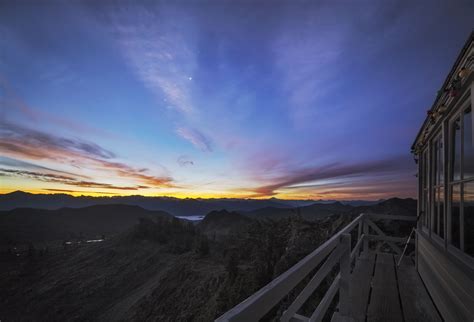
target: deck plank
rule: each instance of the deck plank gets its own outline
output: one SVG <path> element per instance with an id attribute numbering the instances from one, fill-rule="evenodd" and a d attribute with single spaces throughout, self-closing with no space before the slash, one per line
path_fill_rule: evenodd
<path id="1" fill-rule="evenodd" d="M 404 316 L 406 322 L 414 322 L 418 321 L 435 322 L 442 321 L 437 311 L 422 282 L 420 277 L 416 271 L 413 262 L 408 258 L 404 258 L 397 270 L 399 290 Z"/>
<path id="2" fill-rule="evenodd" d="M 403 321 L 403 318 L 398 293 L 398 287 L 396 279 L 394 258 L 392 254 L 382 253 L 377 253 L 375 272 L 372 282 L 372 292 L 370 297 L 370 301 L 367 314 L 367 322 L 383 321 L 390 322 L 390 321 L 399 322 Z"/>
<path id="3" fill-rule="evenodd" d="M 370 287 L 372 276 L 375 260 L 375 253 L 364 254 L 356 260 L 356 264 L 351 275 L 350 286 L 351 284 L 350 291 L 351 315 L 355 321 L 360 322 L 358 321 L 364 322 L 365 321 L 370 291 Z"/>

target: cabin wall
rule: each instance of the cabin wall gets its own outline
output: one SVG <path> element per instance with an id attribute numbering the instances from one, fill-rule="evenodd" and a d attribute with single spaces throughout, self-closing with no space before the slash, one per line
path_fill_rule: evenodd
<path id="1" fill-rule="evenodd" d="M 418 268 L 419 273 L 436 305 L 441 314 L 446 321 L 474 321 L 474 275 L 470 272 L 462 269 L 441 247 L 437 247 L 424 233 L 420 232 L 417 235 L 417 244 L 418 252 L 417 256 Z"/>
<path id="2" fill-rule="evenodd" d="M 442 91 L 435 102 L 435 110 L 440 112 L 431 115 L 425 122 L 415 142 L 418 165 L 418 213 L 419 219 L 417 227 L 416 250 L 416 263 L 418 271 L 437 308 L 445 321 L 465 321 L 474 322 L 474 255 L 471 235 L 474 231 L 473 195 L 471 191 L 474 180 L 472 168 L 474 161 L 472 152 L 474 144 L 474 121 L 472 110 L 474 106 L 474 46 L 474 33 L 473 33 L 443 86 L 444 90 L 453 86 L 456 77 L 456 91 L 449 95 Z M 463 77 L 459 76 L 461 69 L 472 71 Z"/>

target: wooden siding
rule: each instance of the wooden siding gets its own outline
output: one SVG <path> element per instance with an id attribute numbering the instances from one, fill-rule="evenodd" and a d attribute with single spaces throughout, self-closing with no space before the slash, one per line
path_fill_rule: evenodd
<path id="1" fill-rule="evenodd" d="M 472 322 L 474 319 L 474 276 L 468 274 L 458 268 L 456 264 L 447 257 L 445 253 L 432 244 L 434 242 L 426 238 L 424 234 L 418 233 L 418 270 L 432 298 L 445 321 L 467 321 Z"/>

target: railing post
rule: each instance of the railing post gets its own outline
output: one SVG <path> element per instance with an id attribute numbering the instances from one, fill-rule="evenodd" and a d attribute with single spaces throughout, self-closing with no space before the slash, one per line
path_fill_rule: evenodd
<path id="1" fill-rule="evenodd" d="M 344 250 L 340 262 L 340 275 L 341 277 L 339 289 L 339 312 L 341 316 L 350 317 L 350 268 L 351 259 L 350 261 L 351 247 L 351 234 L 343 234 L 341 237 L 341 246 Z"/>
<path id="2" fill-rule="evenodd" d="M 362 220 L 363 220 L 363 228 L 364 238 L 363 249 L 364 255 L 368 255 L 369 247 L 369 242 L 368 238 L 369 232 L 369 227 L 367 221 L 364 219 L 366 219 L 366 215 L 365 214 Z"/>

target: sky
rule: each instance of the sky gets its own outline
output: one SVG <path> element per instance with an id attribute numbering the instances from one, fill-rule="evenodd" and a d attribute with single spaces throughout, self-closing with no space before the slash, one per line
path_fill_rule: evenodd
<path id="1" fill-rule="evenodd" d="M 0 193 L 22 190 L 34 193 L 69 193 L 75 195 L 133 195 L 213 198 L 362 199 L 416 196 L 416 165 L 410 152 L 410 147 L 438 91 L 474 25 L 474 2 L 469 0 L 371 1 L 173 1 L 41 1 L 0 1 Z"/>

